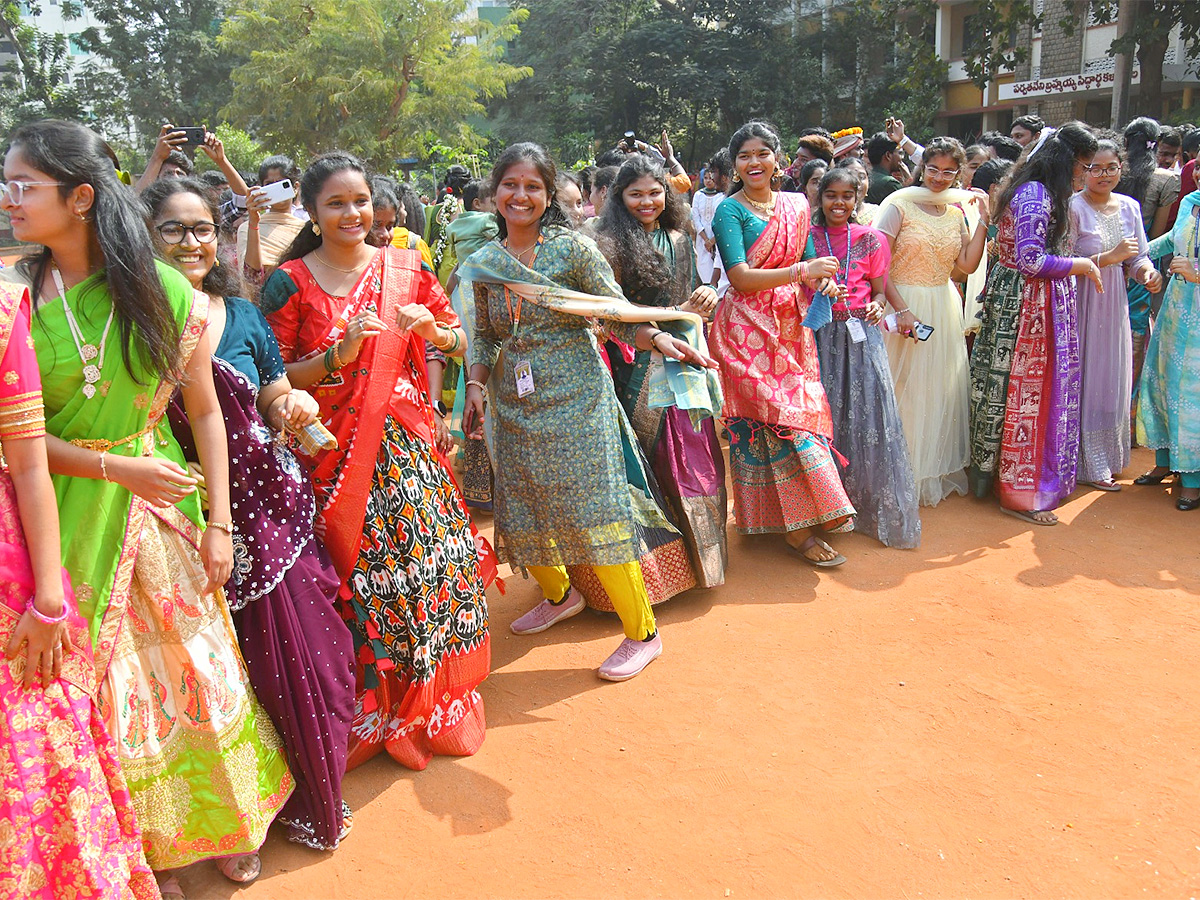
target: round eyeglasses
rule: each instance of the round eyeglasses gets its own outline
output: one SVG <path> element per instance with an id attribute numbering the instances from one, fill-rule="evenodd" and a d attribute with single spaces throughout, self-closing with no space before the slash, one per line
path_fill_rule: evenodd
<path id="1" fill-rule="evenodd" d="M 65 186 L 66 183 L 55 181 L 23 181 L 0 182 L 0 201 L 6 200 L 10 205 L 17 206 L 22 204 L 26 190 L 33 187 L 50 186 Z"/>
<path id="2" fill-rule="evenodd" d="M 1108 176 L 1116 175 L 1121 172 L 1122 168 L 1121 163 L 1113 163 L 1105 166 L 1089 165 L 1085 167 L 1086 171 L 1093 175 Z"/>
<path id="3" fill-rule="evenodd" d="M 164 242 L 168 244 L 180 244 L 184 239 L 186 234 L 190 232 L 197 242 L 204 244 L 211 243 L 216 239 L 218 230 L 215 224 L 211 222 L 199 222 L 193 225 L 185 225 L 179 222 L 167 222 L 157 226 L 156 231 Z"/>
<path id="4" fill-rule="evenodd" d="M 925 175 L 928 177 L 940 177 L 948 180 L 956 178 L 961 170 L 957 169 L 951 170 L 947 169 L 943 170 L 932 166 L 926 165 L 924 168 Z"/>

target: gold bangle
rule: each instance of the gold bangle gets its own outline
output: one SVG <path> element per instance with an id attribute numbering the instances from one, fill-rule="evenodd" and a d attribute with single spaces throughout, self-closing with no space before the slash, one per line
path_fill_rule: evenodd
<path id="1" fill-rule="evenodd" d="M 207 524 L 209 528 L 214 528 L 222 531 L 231 536 L 233 535 L 234 530 L 234 526 L 232 522 L 221 522 L 211 521 Z"/>
<path id="2" fill-rule="evenodd" d="M 464 385 L 468 387 L 473 386 L 477 387 L 482 391 L 486 390 L 486 385 L 481 381 L 472 379 L 468 379 Z"/>
<path id="3" fill-rule="evenodd" d="M 339 350 L 340 342 L 335 342 L 332 348 L 332 353 L 335 370 L 343 367 L 344 363 L 341 359 Z"/>

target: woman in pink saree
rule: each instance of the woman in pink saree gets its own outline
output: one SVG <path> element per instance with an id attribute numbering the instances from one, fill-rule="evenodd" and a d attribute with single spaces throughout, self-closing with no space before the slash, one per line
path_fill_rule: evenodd
<path id="1" fill-rule="evenodd" d="M 839 263 L 833 256 L 801 262 L 809 237 L 809 209 L 803 195 L 773 191 L 772 183 L 779 170 L 780 142 L 775 132 L 762 122 L 750 122 L 735 133 L 728 148 L 735 168 L 734 193 L 719 204 L 712 226 L 732 285 L 715 316 L 712 338 L 713 356 L 719 361 L 726 422 L 730 435 L 730 458 L 737 530 L 744 534 L 783 532 L 789 548 L 812 565 L 829 568 L 846 562 L 819 534 L 852 530 L 854 510 L 844 490 L 831 453 L 832 417 L 821 381 L 814 332 L 804 324 L 811 303 L 800 283 L 824 292 L 820 303 L 839 292 L 832 280 Z"/>
<path id="2" fill-rule="evenodd" d="M 60 567 L 57 507 L 48 469 L 40 376 L 30 332 L 27 293 L 22 287 L 0 283 L 0 437 L 5 461 L 0 474 L 0 641 L 6 652 L 0 671 L 0 896 L 43 900 L 76 897 L 146 900 L 160 896 L 152 871 L 146 861 L 129 794 L 112 741 L 95 704 L 96 678 L 86 623 L 76 607 L 65 570 Z"/>

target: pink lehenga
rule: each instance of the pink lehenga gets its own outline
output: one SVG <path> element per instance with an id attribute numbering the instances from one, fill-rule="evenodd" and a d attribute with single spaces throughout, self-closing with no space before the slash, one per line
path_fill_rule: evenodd
<path id="1" fill-rule="evenodd" d="M 61 677 L 43 689 L 39 678 L 29 689 L 23 688 L 24 656 L 0 662 L 0 888 L 0 896 L 39 900 L 102 898 L 114 900 L 157 898 L 161 896 L 144 854 L 129 793 L 113 742 L 94 703 L 96 677 L 86 622 L 79 614 L 64 570 L 63 576 L 71 611 L 68 621 L 75 650 L 65 658 Z M 45 434 L 39 371 L 30 334 L 24 290 L 0 284 L 0 441 L 37 438 Z M 13 483 L 6 468 L 0 471 L 0 647 L 6 646 L 34 590 L 33 572 L 20 521 Z"/>

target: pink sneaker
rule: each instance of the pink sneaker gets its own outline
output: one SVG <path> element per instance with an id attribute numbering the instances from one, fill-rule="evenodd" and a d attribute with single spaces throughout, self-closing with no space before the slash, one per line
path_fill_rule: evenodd
<path id="1" fill-rule="evenodd" d="M 582 612 L 586 605 L 583 596 L 575 588 L 571 588 L 565 601 L 559 604 L 553 604 L 547 598 L 513 622 L 510 627 L 513 633 L 523 635 L 543 632 L 559 622 L 570 618 Z"/>
<path id="2" fill-rule="evenodd" d="M 657 633 L 650 641 L 643 641 L 626 638 L 612 655 L 600 667 L 598 673 L 601 679 L 617 682 L 626 681 L 633 678 L 662 653 L 661 637 Z"/>

